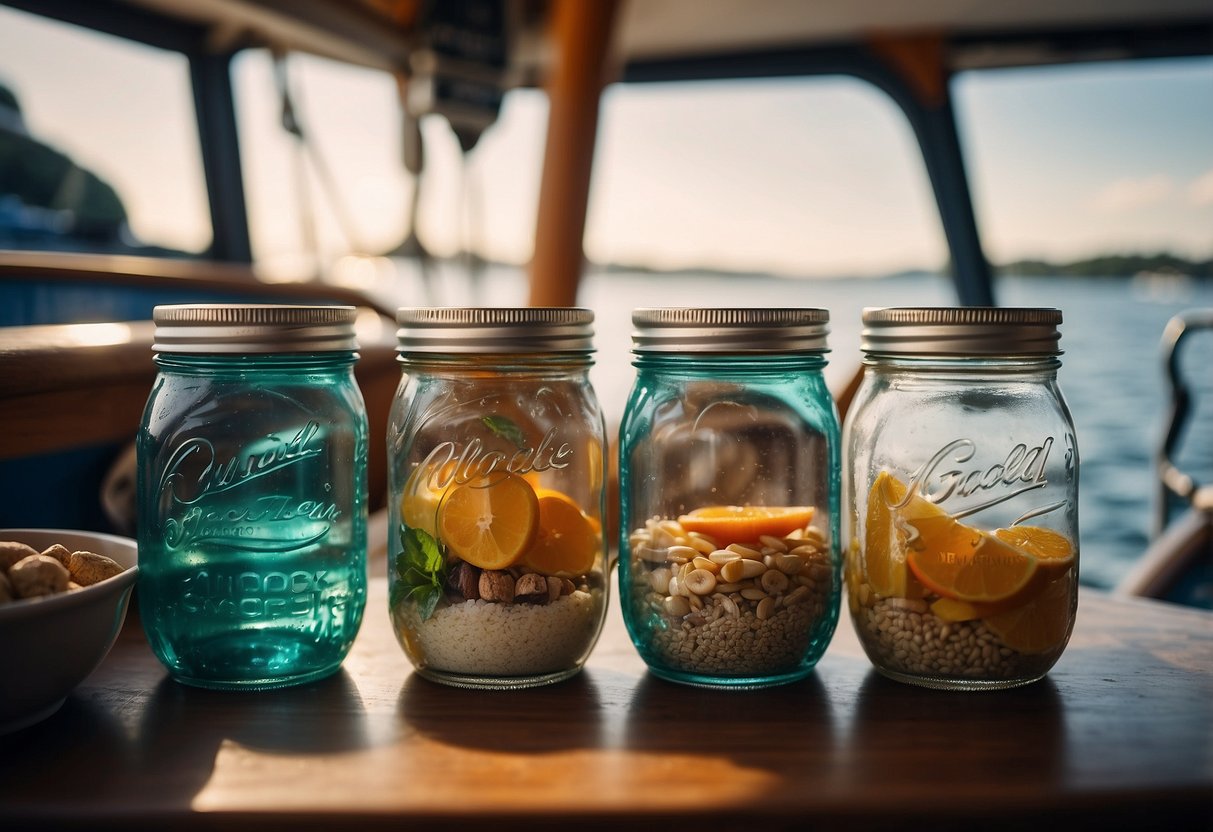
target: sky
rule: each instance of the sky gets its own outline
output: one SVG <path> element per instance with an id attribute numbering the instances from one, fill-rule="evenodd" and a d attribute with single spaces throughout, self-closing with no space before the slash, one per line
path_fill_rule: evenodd
<path id="1" fill-rule="evenodd" d="M 946 246 L 923 166 L 906 119 L 883 94 L 856 80 L 837 78 L 610 87 L 604 94 L 585 242 L 590 259 L 667 268 L 709 267 L 802 276 L 874 275 L 909 268 L 937 268 L 946 260 Z M 1196 258 L 1213 257 L 1213 58 L 974 72 L 956 77 L 952 92 L 987 256 L 995 263 L 1030 257 L 1063 260 L 1100 254 L 1169 251 Z M 260 52 L 238 57 L 233 69 L 255 255 L 263 266 L 283 274 L 306 273 L 311 263 L 306 228 L 313 227 L 323 262 L 352 250 L 375 253 L 392 249 L 407 232 L 413 181 L 401 164 L 399 105 L 394 82 L 382 74 L 306 58 L 291 61 L 289 76 L 312 148 L 303 152 L 281 131 L 270 61 Z M 205 248 L 210 232 L 185 62 L 182 58 L 0 8 L 0 80 L 18 93 L 29 130 L 115 185 L 125 200 L 134 234 L 141 240 L 192 250 Z M 453 254 L 468 246 L 493 259 L 523 264 L 531 254 L 545 133 L 546 101 L 539 91 L 510 93 L 499 119 L 465 160 L 441 118 L 425 119 L 426 161 L 417 226 L 422 240 L 436 254 Z M 317 174 L 317 159 L 331 173 L 332 191 Z"/>

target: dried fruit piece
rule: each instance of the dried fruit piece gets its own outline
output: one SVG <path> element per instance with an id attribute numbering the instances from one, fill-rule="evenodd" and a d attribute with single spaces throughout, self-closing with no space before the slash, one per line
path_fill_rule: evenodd
<path id="1" fill-rule="evenodd" d="M 813 518 L 815 511 L 813 506 L 712 506 L 702 507 L 678 518 L 678 522 L 687 532 L 697 532 L 711 537 L 718 547 L 724 547 L 732 543 L 749 543 L 758 541 L 761 536 L 781 537 L 806 527 Z"/>

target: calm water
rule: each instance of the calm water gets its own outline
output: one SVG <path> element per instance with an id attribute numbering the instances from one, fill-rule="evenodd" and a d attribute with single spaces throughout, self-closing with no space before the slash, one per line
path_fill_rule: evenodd
<path id="1" fill-rule="evenodd" d="M 1061 386 L 1074 417 L 1081 455 L 1080 515 L 1083 583 L 1108 589 L 1117 582 L 1149 542 L 1155 501 L 1153 455 L 1163 430 L 1170 399 L 1158 348 L 1165 323 L 1176 313 L 1196 307 L 1213 307 L 1213 282 L 1155 281 L 1118 279 L 1006 277 L 995 287 L 1000 305 L 1053 306 L 1063 310 Z M 955 297 L 949 281 L 929 274 L 876 279 L 792 280 L 767 276 L 657 275 L 625 273 L 590 273 L 583 284 L 579 304 L 595 310 L 598 362 L 591 374 L 612 432 L 618 423 L 632 379 L 630 360 L 630 311 L 637 306 L 815 306 L 831 310 L 831 354 L 826 378 L 837 391 L 859 364 L 860 311 L 866 306 L 951 304 Z M 1179 462 L 1203 483 L 1213 476 L 1213 333 L 1190 338 L 1183 365 L 1194 390 L 1195 406 Z M 457 275 L 444 275 L 438 296 L 426 298 L 416 284 L 405 291 L 415 303 L 506 305 L 525 303 L 525 284 L 518 272 L 490 269 L 475 290 Z"/>

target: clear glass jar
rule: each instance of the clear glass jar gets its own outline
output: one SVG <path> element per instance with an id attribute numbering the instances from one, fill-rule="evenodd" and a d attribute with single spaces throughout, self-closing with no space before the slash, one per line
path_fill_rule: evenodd
<path id="1" fill-rule="evenodd" d="M 866 309 L 863 315 L 864 377 L 844 426 L 844 494 L 848 529 L 846 575 L 848 602 L 859 639 L 877 670 L 891 678 L 928 687 L 966 690 L 1008 688 L 1041 679 L 1061 656 L 1073 626 L 1078 590 L 1078 452 L 1072 420 L 1057 384 L 1060 311 L 1053 309 L 973 308 Z"/>
<path id="2" fill-rule="evenodd" d="M 839 610 L 839 428 L 835 406 L 823 379 L 829 314 L 823 309 L 640 309 L 633 314 L 636 378 L 620 430 L 621 539 L 619 545 L 619 581 L 624 619 L 632 641 L 654 674 L 672 681 L 707 687 L 757 688 L 794 681 L 810 674 L 832 637 Z"/>
<path id="3" fill-rule="evenodd" d="M 580 671 L 599 635 L 607 607 L 607 552 L 603 535 L 605 450 L 604 419 L 588 377 L 592 353 L 592 312 L 578 308 L 406 308 L 399 310 L 398 348 L 404 374 L 391 411 L 388 433 L 390 503 L 390 611 L 395 633 L 409 659 L 424 678 L 466 688 L 522 688 L 560 681 Z"/>
<path id="4" fill-rule="evenodd" d="M 157 375 L 137 438 L 140 582 L 138 592 L 142 622 L 153 651 L 179 682 L 210 688 L 259 689 L 292 685 L 327 676 L 338 669 L 360 628 L 366 593 L 366 492 L 367 416 L 352 370 L 357 359 L 353 307 L 190 305 L 155 307 Z"/>

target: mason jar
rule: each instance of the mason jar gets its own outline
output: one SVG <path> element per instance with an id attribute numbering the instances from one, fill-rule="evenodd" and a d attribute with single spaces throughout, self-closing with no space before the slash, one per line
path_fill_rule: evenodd
<path id="1" fill-rule="evenodd" d="M 244 689 L 277 688 L 320 678 L 337 671 L 359 630 L 366 598 L 367 416 L 352 370 L 357 358 L 353 307 L 247 305 L 185 305 L 154 308 L 157 375 L 137 439 L 138 540 L 141 575 L 138 593 L 142 623 L 154 653 L 178 681 L 203 687 Z"/>
<path id="2" fill-rule="evenodd" d="M 669 680 L 704 687 L 757 688 L 794 681 L 809 675 L 831 640 L 839 610 L 839 430 L 836 410 L 823 378 L 829 315 L 824 309 L 640 308 L 634 312 L 633 354 L 637 374 L 621 425 L 619 447 L 620 515 L 619 580 L 624 621 L 635 646 L 653 674 Z"/>
<path id="3" fill-rule="evenodd" d="M 848 602 L 858 637 L 876 669 L 892 679 L 935 688 L 979 690 L 1019 686 L 1042 678 L 1062 654 L 1074 623 L 1078 586 L 1078 452 L 1072 420 L 1057 382 L 1061 312 L 1054 309 L 1005 308 L 888 308 L 863 311 L 864 377 L 844 425 L 847 544 L 846 579 Z"/>
<path id="4" fill-rule="evenodd" d="M 591 311 L 571 308 L 401 308 L 398 313 L 398 349 L 403 375 L 390 415 L 388 438 L 390 503 L 389 570 L 391 622 L 403 650 L 422 677 L 457 686 L 481 688 L 522 688 L 560 681 L 580 671 L 599 635 L 607 607 L 607 551 L 604 535 L 605 433 L 603 416 L 587 375 L 593 359 Z"/>

